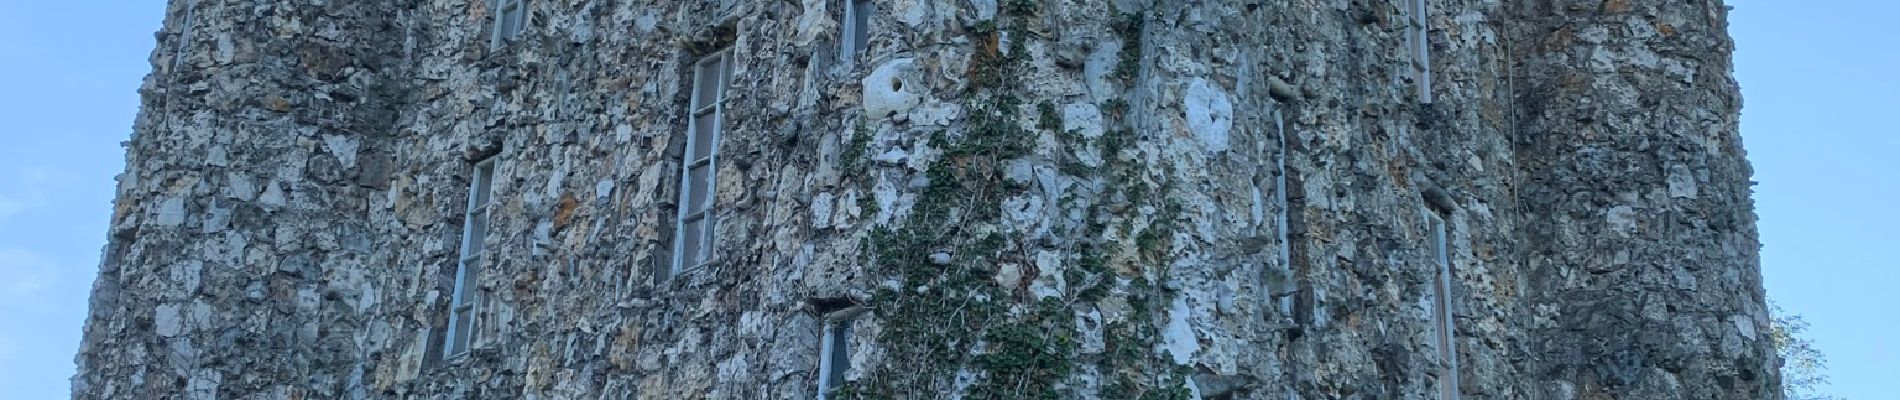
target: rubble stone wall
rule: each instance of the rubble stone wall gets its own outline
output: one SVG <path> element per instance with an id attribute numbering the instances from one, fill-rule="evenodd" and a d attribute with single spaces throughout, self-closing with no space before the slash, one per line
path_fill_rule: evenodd
<path id="1" fill-rule="evenodd" d="M 838 55 L 844 4 L 834 0 L 763 1 L 527 0 L 527 28 L 505 46 L 490 48 L 494 4 L 485 0 L 284 1 L 280 0 L 172 0 L 146 83 L 74 380 L 75 399 L 815 399 L 825 311 L 855 305 L 846 382 L 834 399 L 1437 399 L 1441 371 L 1455 371 L 1463 399 L 1777 399 L 1781 391 L 1762 293 L 1723 4 L 1716 0 L 1427 0 L 1432 102 L 1419 101 L 1407 1 L 873 0 L 868 50 L 852 63 Z M 716 160 L 713 262 L 671 274 L 694 61 L 728 48 L 734 63 Z M 494 160 L 493 210 L 477 279 L 476 343 L 467 355 L 444 356 L 442 346 L 474 164 Z M 1434 349 L 1432 213 L 1447 221 L 1455 363 Z"/>

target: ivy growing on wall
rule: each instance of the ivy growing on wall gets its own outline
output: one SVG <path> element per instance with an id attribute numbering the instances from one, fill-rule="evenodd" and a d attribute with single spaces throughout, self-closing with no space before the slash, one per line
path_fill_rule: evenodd
<path id="1" fill-rule="evenodd" d="M 980 23 L 970 31 L 975 38 L 963 95 L 965 113 L 960 128 L 933 134 L 930 140 L 943 154 L 924 170 L 928 182 L 905 217 L 871 230 L 861 243 L 861 262 L 898 283 L 878 290 L 866 304 L 877 314 L 880 328 L 876 341 L 884 356 L 879 366 L 834 393 L 835 398 L 867 399 L 932 398 L 959 391 L 967 399 L 1055 399 L 1076 397 L 1069 377 L 1079 366 L 1093 365 L 1114 380 L 1100 387 L 1104 398 L 1158 400 L 1187 398 L 1182 376 L 1173 364 L 1157 358 L 1155 312 L 1168 302 L 1146 276 L 1165 267 L 1178 207 L 1167 205 L 1166 188 L 1145 184 L 1140 157 L 1117 157 L 1124 149 L 1132 149 L 1133 135 L 1125 128 L 1095 140 L 1067 133 L 1053 103 L 1045 101 L 1029 104 L 1025 77 L 1033 72 L 1024 43 L 1034 39 L 1024 25 L 1042 10 L 1035 0 L 1011 0 L 997 20 Z M 1004 178 L 1009 161 L 1032 156 L 1039 136 L 1052 133 L 1068 146 L 1101 148 L 1112 162 L 1094 171 L 1064 167 L 1064 174 L 1111 182 L 1115 197 L 1137 207 L 1092 205 L 1086 238 L 1077 238 L 1063 265 L 1037 265 L 1026 255 L 1040 244 L 1024 243 L 1021 232 L 1008 232 L 1002 223 L 1004 201 L 1032 189 Z M 1123 296 L 1132 311 L 1127 320 L 1103 327 L 1104 354 L 1078 355 L 1077 309 L 1112 296 Z M 1037 299 L 1014 282 L 997 282 L 998 271 L 1005 264 L 1023 265 L 1023 276 L 1037 277 L 1037 268 L 1056 268 L 1071 286 L 1064 295 Z M 1139 232 L 1127 213 L 1145 209 L 1161 211 Z M 1138 252 L 1105 240 L 1109 237 L 1133 238 Z M 850 147 L 867 145 L 868 132 L 858 132 Z M 1025 111 L 1035 113 L 1036 124 L 1024 124 Z M 861 149 L 846 158 L 864 157 Z M 847 172 L 863 164 L 847 164 Z"/>

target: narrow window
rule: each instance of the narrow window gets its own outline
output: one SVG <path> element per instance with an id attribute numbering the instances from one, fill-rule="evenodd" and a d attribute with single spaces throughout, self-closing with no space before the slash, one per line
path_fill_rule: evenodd
<path id="1" fill-rule="evenodd" d="M 818 400 L 825 400 L 832 391 L 844 385 L 846 373 L 850 370 L 849 349 L 852 338 L 852 324 L 863 309 L 859 307 L 852 307 L 827 313 L 822 335 L 818 385 Z"/>
<path id="2" fill-rule="evenodd" d="M 445 337 L 444 356 L 453 357 L 465 354 L 474 340 L 479 328 L 474 317 L 478 294 L 472 289 L 478 281 L 481 263 L 484 253 L 484 239 L 487 234 L 494 163 L 492 159 L 476 163 L 470 182 L 469 196 L 464 216 L 464 228 L 459 259 L 452 285 L 449 322 Z"/>
<path id="3" fill-rule="evenodd" d="M 675 242 L 675 261 L 670 272 L 674 274 L 702 265 L 710 260 L 715 243 L 714 227 L 717 223 L 714 215 L 717 148 L 722 127 L 724 101 L 732 67 L 730 51 L 721 51 L 705 57 L 695 63 L 691 105 L 681 181 L 679 214 Z"/>
<path id="4" fill-rule="evenodd" d="M 1418 101 L 1423 104 L 1432 104 L 1432 95 L 1431 91 L 1432 81 L 1428 20 L 1428 8 L 1425 0 L 1406 0 L 1408 5 L 1407 15 L 1409 13 L 1407 32 L 1409 46 L 1411 51 L 1410 72 L 1417 86 Z"/>
<path id="5" fill-rule="evenodd" d="M 844 8 L 844 18 L 841 31 L 840 40 L 841 45 L 840 52 L 841 61 L 847 67 L 855 66 L 868 46 L 870 34 L 869 26 L 870 18 L 875 12 L 874 6 L 870 0 L 843 0 Z"/>
<path id="6" fill-rule="evenodd" d="M 1449 256 L 1448 237 L 1448 228 L 1444 218 L 1435 212 L 1427 211 L 1427 215 L 1431 238 L 1431 245 L 1434 271 L 1432 308 L 1434 327 L 1434 345 L 1444 363 L 1438 375 L 1439 399 L 1444 400 L 1458 400 L 1457 356 L 1450 296 L 1451 290 L 1452 269 Z"/>
<path id="7" fill-rule="evenodd" d="M 515 37 L 524 27 L 526 20 L 525 0 L 491 0 L 494 12 L 494 19 L 491 31 L 491 49 L 500 48 Z"/>
<path id="8" fill-rule="evenodd" d="M 1287 283 L 1278 300 L 1278 306 L 1283 315 L 1291 316 L 1294 308 L 1292 293 L 1297 281 L 1293 276 L 1289 219 L 1290 205 L 1288 198 L 1288 191 L 1287 144 L 1284 114 L 1276 110 L 1272 113 L 1278 134 L 1278 149 L 1275 158 L 1276 165 L 1275 200 L 1276 213 L 1274 223 L 1278 245 L 1277 260 Z"/>

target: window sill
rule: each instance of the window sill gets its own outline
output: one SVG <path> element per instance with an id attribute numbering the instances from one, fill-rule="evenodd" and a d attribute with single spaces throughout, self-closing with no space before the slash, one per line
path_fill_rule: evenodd
<path id="1" fill-rule="evenodd" d="M 676 288 L 688 283 L 696 283 L 683 281 L 686 279 L 706 274 L 705 271 L 716 268 L 724 264 L 725 260 L 719 257 L 714 257 L 698 265 L 689 267 L 685 267 L 673 272 L 670 276 L 659 283 L 662 286 L 671 286 Z"/>

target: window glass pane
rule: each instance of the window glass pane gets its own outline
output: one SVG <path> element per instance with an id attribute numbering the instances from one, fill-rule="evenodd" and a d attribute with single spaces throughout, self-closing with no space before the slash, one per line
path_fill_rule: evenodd
<path id="1" fill-rule="evenodd" d="M 704 234 L 704 219 L 684 224 L 681 234 L 682 243 L 680 247 L 681 251 L 680 255 L 682 262 L 681 268 L 697 266 L 703 260 L 701 246 Z"/>
<path id="2" fill-rule="evenodd" d="M 459 268 L 453 301 L 455 302 L 454 306 L 458 307 L 474 303 L 473 289 L 477 283 L 478 274 L 476 268 L 480 260 L 478 256 L 474 258 L 470 258 L 462 262 Z"/>
<path id="3" fill-rule="evenodd" d="M 697 72 L 695 76 L 695 90 L 697 94 L 693 103 L 695 109 L 711 105 L 716 101 L 719 88 L 720 72 L 718 68 L 720 64 L 717 59 L 708 58 L 697 64 Z"/>
<path id="4" fill-rule="evenodd" d="M 710 165 L 701 165 L 689 169 L 686 185 L 687 198 L 684 206 L 686 214 L 690 215 L 704 211 L 709 207 L 708 199 L 710 190 Z"/>
<path id="5" fill-rule="evenodd" d="M 689 160 L 698 160 L 710 156 L 715 145 L 714 134 L 718 128 L 718 112 L 711 112 L 694 117 L 694 129 L 693 148 L 690 154 Z"/>
<path id="6" fill-rule="evenodd" d="M 482 163 L 477 166 L 471 179 L 471 187 L 472 195 L 471 206 L 476 206 L 487 204 L 490 198 L 493 177 L 494 167 L 493 163 Z"/>
<path id="7" fill-rule="evenodd" d="M 460 353 L 468 348 L 470 333 L 472 326 L 472 316 L 468 314 L 470 310 L 457 310 L 456 316 L 452 322 L 453 326 L 451 329 L 450 350 L 450 354 Z"/>
<path id="8" fill-rule="evenodd" d="M 517 2 L 504 7 L 501 13 L 500 34 L 503 39 L 512 39 L 521 28 L 524 11 Z"/>
<path id="9" fill-rule="evenodd" d="M 851 54 L 847 54 L 846 57 L 857 58 L 868 46 L 868 41 L 870 34 L 870 16 L 874 13 L 874 9 L 870 1 L 864 0 L 853 0 L 853 20 L 854 28 L 851 33 L 854 37 L 847 39 L 852 42 Z"/>
<path id="10" fill-rule="evenodd" d="M 843 385 L 846 370 L 849 366 L 849 353 L 848 349 L 850 326 L 850 320 L 843 320 L 832 323 L 828 337 L 831 342 L 829 347 L 831 352 L 825 356 L 830 366 L 828 376 L 824 377 L 828 387 L 835 388 Z"/>
<path id="11" fill-rule="evenodd" d="M 1442 268 L 1449 268 L 1449 263 L 1447 241 L 1448 240 L 1445 223 L 1441 218 L 1434 216 L 1431 221 L 1433 232 L 1433 236 L 1432 240 L 1434 261 Z"/>
<path id="12" fill-rule="evenodd" d="M 716 250 L 715 233 L 717 221 L 715 217 L 709 213 L 700 221 L 703 225 L 703 238 L 701 244 L 702 250 L 699 259 L 701 263 L 711 260 L 711 254 Z"/>
<path id="13" fill-rule="evenodd" d="M 475 256 L 484 251 L 484 239 L 488 230 L 487 211 L 484 209 L 468 215 L 468 223 L 467 235 L 465 239 L 464 252 L 462 256 L 466 258 Z"/>

